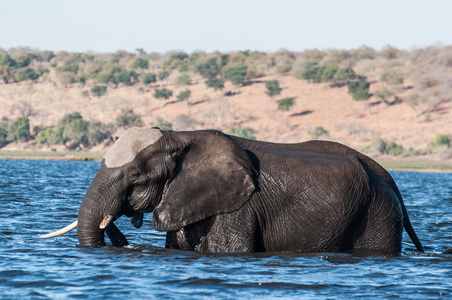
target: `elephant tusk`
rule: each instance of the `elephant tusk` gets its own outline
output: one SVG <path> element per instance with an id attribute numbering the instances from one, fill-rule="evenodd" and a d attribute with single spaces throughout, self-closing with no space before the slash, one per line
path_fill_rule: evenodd
<path id="1" fill-rule="evenodd" d="M 76 228 L 78 224 L 78 220 L 76 220 L 76 221 L 69 225 L 65 227 L 51 233 L 44 235 L 40 236 L 40 238 L 49 238 L 58 236 L 66 233 Z"/>
<path id="2" fill-rule="evenodd" d="M 110 223 L 111 222 L 113 221 L 114 217 L 113 215 L 107 215 L 101 222 L 99 226 L 100 229 L 105 229 Z"/>

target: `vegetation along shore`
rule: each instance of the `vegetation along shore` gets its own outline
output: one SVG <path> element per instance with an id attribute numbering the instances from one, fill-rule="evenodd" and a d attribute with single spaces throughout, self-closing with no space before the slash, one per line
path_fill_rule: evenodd
<path id="1" fill-rule="evenodd" d="M 440 170 L 447 171 L 452 169 L 452 149 L 451 144 L 452 126 L 452 46 L 437 45 L 430 47 L 402 50 L 389 46 L 376 50 L 365 46 L 348 50 L 309 50 L 301 52 L 282 50 L 272 53 L 245 51 L 226 53 L 185 52 L 151 53 L 138 49 L 133 53 L 122 51 L 111 53 L 77 53 L 44 51 L 23 47 L 0 50 L 0 158 L 26 158 L 99 160 L 121 133 L 131 126 L 157 126 L 163 129 L 183 130 L 215 129 L 247 138 L 278 142 L 294 143 L 314 139 L 332 140 L 348 145 L 376 159 L 389 169 Z"/>

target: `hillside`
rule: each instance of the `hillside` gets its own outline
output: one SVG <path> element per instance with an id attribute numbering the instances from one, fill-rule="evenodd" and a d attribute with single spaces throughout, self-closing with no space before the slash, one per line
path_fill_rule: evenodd
<path id="1" fill-rule="evenodd" d="M 258 62 L 254 64 L 255 73 L 245 79 L 244 83 L 235 85 L 226 80 L 221 91 L 205 86 L 206 79 L 188 64 L 188 69 L 171 68 L 171 54 L 154 61 L 150 59 L 146 72 L 155 72 L 167 68 L 171 71 L 169 77 L 147 85 L 139 81 L 126 84 L 107 83 L 108 89 L 104 95 L 96 97 L 86 91 L 99 84 L 98 80 L 89 77 L 85 82 L 63 83 L 57 67 L 64 60 L 36 63 L 34 67 L 42 65 L 50 70 L 39 79 L 5 83 L 0 85 L 0 115 L 5 122 L 23 116 L 27 108 L 32 111 L 28 116 L 31 128 L 38 126 L 54 126 L 66 113 L 79 112 L 88 122 L 115 123 L 117 115 L 124 109 L 131 109 L 140 116 L 145 126 L 157 125 L 163 121 L 171 123 L 173 130 L 216 129 L 226 131 L 232 128 L 251 128 L 253 136 L 261 140 L 292 143 L 317 138 L 341 142 L 375 157 L 386 155 L 381 147 L 391 142 L 403 147 L 404 151 L 395 153 L 402 156 L 422 156 L 437 159 L 452 159 L 452 150 L 446 146 L 434 148 L 428 146 L 437 134 L 452 135 L 452 104 L 448 95 L 452 88 L 450 84 L 452 60 L 452 53 L 446 48 L 450 65 L 432 64 L 427 68 L 422 60 L 416 65 L 419 75 L 414 77 L 414 53 L 398 53 L 398 58 L 390 59 L 378 52 L 373 53 L 375 57 L 352 61 L 336 59 L 337 66 L 350 66 L 359 74 L 365 77 L 370 84 L 368 100 L 356 101 L 347 91 L 348 86 L 302 79 L 296 69 L 301 65 L 299 57 L 306 56 L 307 52 L 299 54 L 276 53 L 261 56 L 260 61 L 274 57 L 273 66 L 262 67 Z M 4 149 L 36 148 L 65 150 L 63 145 L 37 144 L 33 141 L 8 143 Z M 283 91 L 272 100 L 266 93 L 266 82 L 270 80 L 277 80 Z M 286 112 L 278 110 L 278 100 L 294 96 L 295 104 Z M 154 97 L 155 90 L 164 87 L 173 91 L 173 96 L 166 100 L 159 100 Z M 188 101 L 178 101 L 176 96 L 187 88 L 192 92 Z M 105 151 L 109 144 L 105 142 L 100 145 L 90 147 L 89 151 Z M 278 58 L 285 63 L 292 63 L 286 72 L 280 72 Z M 328 65 L 324 60 L 337 52 L 326 52 L 316 65 Z M 436 49 L 424 49 L 423 53 L 430 51 L 433 60 L 444 48 Z M 189 74 L 190 82 L 180 83 L 180 74 Z M 79 61 L 79 68 L 87 72 L 89 65 Z M 384 71 L 391 75 L 399 74 L 399 79 L 392 79 L 384 76 Z M 378 96 L 384 89 L 392 91 L 388 97 Z M 125 128 L 117 127 L 114 134 L 119 135 Z M 281 57 L 294 57 L 285 62 Z M 135 56 L 131 55 L 128 66 Z M 425 83 L 427 77 L 433 82 Z M 251 65 L 246 58 L 242 61 Z"/>

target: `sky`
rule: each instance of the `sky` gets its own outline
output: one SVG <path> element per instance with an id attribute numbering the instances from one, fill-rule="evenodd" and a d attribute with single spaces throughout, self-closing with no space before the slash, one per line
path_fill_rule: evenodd
<path id="1" fill-rule="evenodd" d="M 452 44 L 452 0 L 309 0 L 248 0 L 76 0 L 1 0 L 0 9 L 0 48 L 7 50 L 13 47 L 25 46 L 41 50 L 106 53 L 122 50 L 133 52 L 138 48 L 148 52 L 184 51 L 188 53 L 199 51 L 210 52 L 214 51 L 227 52 L 243 50 L 274 52 L 284 48 L 291 51 L 342 49 L 353 49 L 364 45 L 379 50 L 387 45 L 408 50 L 415 48 Z"/>

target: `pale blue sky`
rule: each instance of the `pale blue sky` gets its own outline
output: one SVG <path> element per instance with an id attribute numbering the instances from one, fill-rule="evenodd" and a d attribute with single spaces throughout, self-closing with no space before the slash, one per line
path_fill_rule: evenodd
<path id="1" fill-rule="evenodd" d="M 452 0 L 324 0 L 297 1 L 281 0 L 228 0 L 161 0 L 157 1 L 127 0 L 2 0 L 0 8 L 0 48 L 6 49 L 23 45 L 44 50 L 79 52 L 91 51 L 98 52 L 113 52 L 119 50 L 135 51 L 137 47 L 149 52 L 165 52 L 173 50 L 183 50 L 189 53 L 196 50 L 224 52 L 242 50 L 256 50 L 272 52 L 282 48 L 294 51 L 302 51 L 308 49 L 350 49 L 366 45 L 378 50 L 387 44 L 404 49 L 433 45 L 437 43 L 452 45 Z"/>

